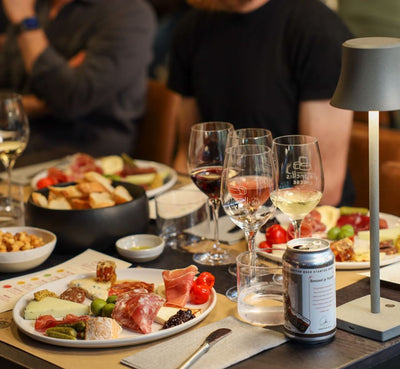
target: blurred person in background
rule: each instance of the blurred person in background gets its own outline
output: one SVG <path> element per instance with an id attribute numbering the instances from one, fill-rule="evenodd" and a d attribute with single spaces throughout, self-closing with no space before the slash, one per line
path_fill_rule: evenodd
<path id="1" fill-rule="evenodd" d="M 154 57 L 149 70 L 149 76 L 152 78 L 164 81 L 167 79 L 167 72 L 168 56 L 173 33 L 176 26 L 184 15 L 190 8 L 186 0 L 148 0 L 155 10 L 157 15 L 158 25 L 153 47 Z"/>
<path id="2" fill-rule="evenodd" d="M 0 88 L 20 93 L 29 116 L 31 129 L 31 136 L 25 153 L 18 159 L 17 164 L 23 165 L 59 157 L 79 151 L 96 156 L 132 151 L 134 147 L 136 127 L 145 111 L 147 74 L 152 55 L 152 47 L 156 24 L 154 11 L 146 0 L 2 0 L 3 9 L 9 22 L 4 46 L 0 53 Z"/>
<path id="3" fill-rule="evenodd" d="M 235 128 L 260 127 L 270 129 L 274 137 L 291 134 L 302 134 L 315 136 L 319 140 L 325 175 L 325 189 L 321 203 L 337 206 L 344 204 L 351 205 L 354 200 L 354 188 L 347 169 L 347 159 L 353 116 L 352 112 L 335 108 L 330 105 L 330 100 L 335 90 L 340 72 L 342 43 L 353 36 L 334 12 L 318 0 L 187 0 L 195 8 L 185 16 L 177 28 L 172 47 L 168 86 L 181 96 L 179 119 L 180 136 L 175 166 L 178 171 L 187 172 L 187 154 L 190 128 L 193 124 L 203 121 L 227 121 L 234 124 Z"/>
<path id="4" fill-rule="evenodd" d="M 1 1 L 0 3 L 0 51 L 1 51 L 6 38 L 5 36 L 7 25 L 8 22 L 6 17 L 2 8 Z"/>

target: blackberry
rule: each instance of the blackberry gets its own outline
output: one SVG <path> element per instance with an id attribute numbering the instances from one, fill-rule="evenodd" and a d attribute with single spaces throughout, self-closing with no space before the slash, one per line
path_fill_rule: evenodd
<path id="1" fill-rule="evenodd" d="M 194 318 L 195 318 L 195 316 L 190 309 L 186 309 L 188 310 L 180 310 L 174 315 L 169 318 L 164 324 L 162 329 L 165 329 L 179 325 L 188 321 Z"/>

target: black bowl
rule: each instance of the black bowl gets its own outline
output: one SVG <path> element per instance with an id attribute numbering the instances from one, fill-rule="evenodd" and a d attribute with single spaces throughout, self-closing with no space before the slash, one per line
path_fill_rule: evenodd
<path id="1" fill-rule="evenodd" d="M 124 182 L 113 181 L 113 186 L 122 185 L 130 192 L 134 200 L 121 204 L 109 207 L 95 209 L 73 210 L 61 210 L 44 208 L 35 204 L 32 200 L 32 196 L 29 197 L 26 208 L 26 219 L 27 225 L 49 230 L 53 232 L 57 235 L 58 240 L 55 251 L 61 253 L 74 253 L 81 252 L 89 248 L 100 251 L 113 247 L 115 243 L 119 238 L 132 234 L 146 233 L 149 225 L 149 205 L 145 190 L 140 186 Z M 47 197 L 49 190 L 47 188 L 35 191 L 41 193 Z M 67 186 L 75 183 L 65 183 L 57 186 Z"/>

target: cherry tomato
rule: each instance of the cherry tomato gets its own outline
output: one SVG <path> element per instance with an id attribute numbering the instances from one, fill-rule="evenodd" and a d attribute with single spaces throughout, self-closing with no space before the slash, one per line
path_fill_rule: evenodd
<path id="1" fill-rule="evenodd" d="M 204 285 L 208 286 L 209 289 L 212 289 L 215 283 L 215 276 L 208 272 L 202 272 L 197 278 L 195 281 L 196 284 Z"/>
<path id="2" fill-rule="evenodd" d="M 211 290 L 207 285 L 203 285 L 194 283 L 193 284 L 190 291 L 190 299 L 191 303 L 196 304 L 203 304 L 207 302 L 209 298 Z"/>
<path id="3" fill-rule="evenodd" d="M 55 182 L 52 178 L 48 177 L 47 177 L 40 179 L 37 183 L 37 185 L 36 185 L 38 189 L 41 189 L 55 184 Z"/>
<path id="4" fill-rule="evenodd" d="M 271 226 L 266 230 L 266 242 L 271 245 L 275 244 L 279 244 L 286 243 L 287 241 L 287 231 L 279 224 L 275 224 Z"/>
<path id="5" fill-rule="evenodd" d="M 268 253 L 272 253 L 272 245 L 270 245 L 267 241 L 263 241 L 259 243 L 258 247 L 262 249 L 266 249 L 264 251 Z"/>
<path id="6" fill-rule="evenodd" d="M 303 238 L 307 237 L 311 237 L 313 232 L 311 224 L 306 222 L 302 222 L 301 229 L 301 233 L 300 237 Z M 294 238 L 294 228 L 292 224 L 290 224 L 288 228 L 287 234 L 287 239 L 290 240 Z"/>

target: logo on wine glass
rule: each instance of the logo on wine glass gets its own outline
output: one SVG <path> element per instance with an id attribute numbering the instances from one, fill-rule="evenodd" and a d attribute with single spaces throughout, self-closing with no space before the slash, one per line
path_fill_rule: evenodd
<path id="1" fill-rule="evenodd" d="M 310 174 L 308 173 L 311 169 L 311 165 L 309 162 L 308 157 L 304 156 L 299 156 L 298 160 L 292 163 L 292 165 L 288 165 L 286 168 L 286 179 L 291 180 L 293 180 L 293 184 L 304 184 L 308 182 L 309 182 L 309 178 Z"/>

